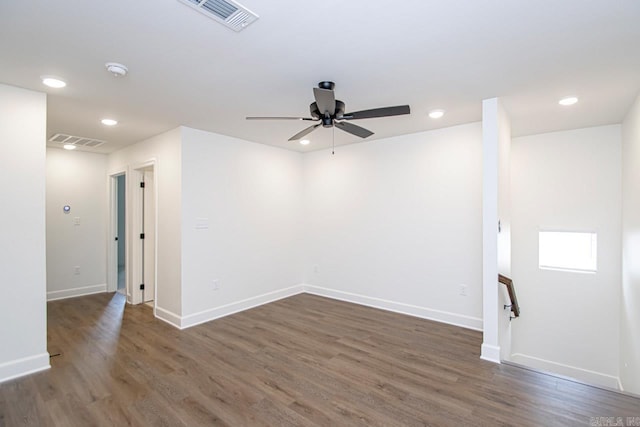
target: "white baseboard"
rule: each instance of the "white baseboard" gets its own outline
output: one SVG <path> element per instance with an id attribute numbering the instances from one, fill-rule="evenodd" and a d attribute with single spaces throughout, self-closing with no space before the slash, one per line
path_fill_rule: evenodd
<path id="1" fill-rule="evenodd" d="M 299 294 L 303 292 L 303 287 L 299 285 L 276 291 L 271 292 L 236 302 L 203 311 L 187 315 L 182 317 L 181 326 L 182 329 L 194 326 L 222 317 L 253 308 L 265 304 L 295 295 Z"/>
<path id="2" fill-rule="evenodd" d="M 519 353 L 513 353 L 511 357 L 510 361 L 516 363 L 536 369 L 569 377 L 588 383 L 595 384 L 614 389 L 621 390 L 620 378 L 614 376 L 590 370 L 564 364 L 527 355 Z"/>
<path id="3" fill-rule="evenodd" d="M 501 363 L 500 356 L 501 350 L 499 346 L 492 345 L 483 343 L 481 347 L 481 354 L 480 358 L 487 361 L 495 363 Z"/>
<path id="4" fill-rule="evenodd" d="M 355 294 L 335 290 L 311 285 L 301 284 L 221 306 L 183 316 L 178 315 L 160 307 L 156 307 L 156 317 L 179 329 L 184 329 L 281 299 L 302 293 L 307 293 L 366 306 L 435 321 L 478 331 L 482 331 L 482 319 L 448 312 Z M 499 348 L 498 356 L 495 361 L 499 362 Z"/>
<path id="5" fill-rule="evenodd" d="M 107 284 L 97 284 L 99 285 L 94 285 L 75 288 L 71 288 L 62 290 L 54 291 L 47 291 L 47 301 L 51 301 L 75 297 L 82 296 L 99 293 L 103 293 L 107 291 Z"/>
<path id="6" fill-rule="evenodd" d="M 356 294 L 306 284 L 301 286 L 303 286 L 304 292 L 316 295 L 367 306 L 389 311 L 435 321 L 474 330 L 482 331 L 482 319 L 478 318 L 444 311 L 418 306 L 377 298 Z"/>
<path id="7" fill-rule="evenodd" d="M 43 353 L 0 364 L 0 383 L 34 373 L 45 370 L 50 368 L 50 364 L 49 353 Z"/>
<path id="8" fill-rule="evenodd" d="M 165 322 L 179 329 L 184 329 L 223 317 L 246 310 L 285 298 L 302 293 L 304 291 L 302 285 L 297 285 L 291 287 L 271 292 L 261 295 L 232 303 L 184 316 L 180 316 L 174 313 L 160 307 L 156 307 L 156 317 Z"/>
<path id="9" fill-rule="evenodd" d="M 155 305 L 155 316 L 159 319 L 179 329 L 183 329 L 181 326 L 182 321 L 182 317 L 168 310 L 162 308 Z"/>

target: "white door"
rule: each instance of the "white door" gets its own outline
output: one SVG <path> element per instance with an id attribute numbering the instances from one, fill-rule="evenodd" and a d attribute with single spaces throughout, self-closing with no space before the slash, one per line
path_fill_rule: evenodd
<path id="1" fill-rule="evenodd" d="M 155 296 L 155 245 L 156 213 L 154 172 L 152 168 L 144 171 L 143 234 L 144 232 L 143 249 L 143 281 L 144 285 L 143 302 L 153 301 Z"/>

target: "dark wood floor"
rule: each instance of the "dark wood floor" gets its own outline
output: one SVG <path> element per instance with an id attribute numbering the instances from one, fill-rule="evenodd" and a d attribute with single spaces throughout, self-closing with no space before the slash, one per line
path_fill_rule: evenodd
<path id="1" fill-rule="evenodd" d="M 442 324 L 309 295 L 299 295 L 182 331 L 153 318 L 150 306 L 126 306 L 120 294 L 103 294 L 48 303 L 49 352 L 62 354 L 52 358 L 52 370 L 0 384 L 0 425 L 121 426 L 129 425 L 206 426 L 218 425 L 321 426 L 362 425 L 533 425 L 589 425 L 594 417 L 640 416 L 640 399 L 509 366 L 492 364 L 479 359 L 481 333 Z"/>

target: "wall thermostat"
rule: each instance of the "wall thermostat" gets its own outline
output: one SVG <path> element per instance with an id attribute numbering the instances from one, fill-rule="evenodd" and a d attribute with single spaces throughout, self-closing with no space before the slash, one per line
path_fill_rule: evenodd
<path id="1" fill-rule="evenodd" d="M 70 213 L 71 207 L 69 205 L 65 205 L 63 208 L 63 212 L 66 214 Z"/>

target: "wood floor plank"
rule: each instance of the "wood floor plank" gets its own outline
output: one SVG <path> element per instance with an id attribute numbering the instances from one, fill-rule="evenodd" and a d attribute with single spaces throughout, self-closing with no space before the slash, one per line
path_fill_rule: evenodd
<path id="1" fill-rule="evenodd" d="M 149 306 L 127 306 L 120 294 L 101 294 L 47 303 L 49 352 L 54 355 L 51 370 L 0 384 L 0 427 L 22 425 L 41 426 L 336 426 L 515 425 L 519 426 L 560 425 L 590 425 L 590 417 L 640 417 L 640 399 L 513 366 L 492 364 L 478 358 L 482 337 L 480 332 L 305 294 L 282 300 L 180 331 L 154 318 Z"/>

